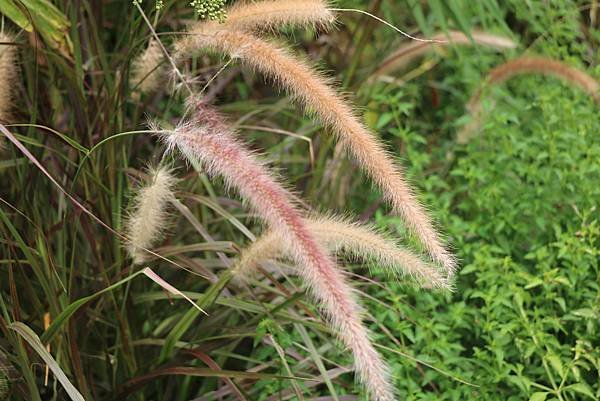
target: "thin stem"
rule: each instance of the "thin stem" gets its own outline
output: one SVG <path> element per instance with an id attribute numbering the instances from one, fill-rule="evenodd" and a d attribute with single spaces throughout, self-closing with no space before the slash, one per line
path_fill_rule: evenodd
<path id="1" fill-rule="evenodd" d="M 209 79 L 205 85 L 201 90 L 198 95 L 202 95 L 204 92 L 213 81 L 227 68 L 232 61 L 234 59 L 230 58 L 213 76 Z"/>
<path id="2" fill-rule="evenodd" d="M 358 9 L 331 8 L 330 7 L 329 11 L 348 12 L 355 12 L 363 14 L 368 16 L 382 23 L 409 38 L 416 41 L 432 43 L 447 43 L 447 41 L 435 39 L 423 39 L 414 37 L 398 28 L 390 23 L 366 11 Z"/>
<path id="3" fill-rule="evenodd" d="M 149 20 L 140 6 L 138 2 L 134 2 L 135 5 L 140 12 L 143 18 L 150 30 L 154 38 L 158 43 L 162 51 L 174 70 L 177 76 L 181 81 L 188 91 L 189 91 L 190 95 L 193 95 L 193 92 L 191 88 L 188 84 L 183 75 L 179 70 L 174 61 L 160 40 L 152 24 Z"/>

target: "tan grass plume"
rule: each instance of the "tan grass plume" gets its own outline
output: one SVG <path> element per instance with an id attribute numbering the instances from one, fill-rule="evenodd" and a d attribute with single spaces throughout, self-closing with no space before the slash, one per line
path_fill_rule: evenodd
<path id="1" fill-rule="evenodd" d="M 169 148 L 178 148 L 184 156 L 194 164 L 199 163 L 212 175 L 221 175 L 227 184 L 237 190 L 269 227 L 283 237 L 306 285 L 324 312 L 337 335 L 353 354 L 357 376 L 367 388 L 375 401 L 390 401 L 394 399 L 393 390 L 385 364 L 369 340 L 369 334 L 361 320 L 361 310 L 350 287 L 333 261 L 308 229 L 306 222 L 292 201 L 293 197 L 263 165 L 237 138 L 234 132 L 222 119 L 214 109 L 202 103 L 197 103 L 192 120 L 181 124 L 172 132 L 162 136 Z"/>
<path id="2" fill-rule="evenodd" d="M 286 50 L 250 34 L 216 27 L 200 32 L 175 43 L 175 57 L 181 59 L 199 49 L 210 49 L 229 54 L 261 72 L 272 79 L 291 94 L 310 111 L 321 119 L 336 135 L 347 150 L 351 152 L 371 178 L 379 187 L 387 201 L 391 203 L 393 210 L 401 216 L 409 228 L 419 239 L 433 260 L 443 265 L 450 275 L 455 271 L 456 261 L 452 254 L 446 249 L 426 212 L 416 199 L 411 188 L 404 179 L 400 168 L 394 161 L 374 134 L 360 122 L 354 114 L 351 106 L 342 99 L 332 87 L 302 60 L 289 54 Z"/>
<path id="3" fill-rule="evenodd" d="M 144 249 L 151 249 L 160 240 L 168 226 L 168 207 L 169 203 L 174 197 L 173 190 L 177 180 L 169 169 L 163 166 L 149 169 L 149 184 L 139 189 L 132 201 L 132 209 L 126 223 L 126 229 L 127 237 L 131 241 L 128 245 L 128 251 L 135 264 L 143 263 L 146 259 L 146 253 Z"/>
<path id="4" fill-rule="evenodd" d="M 408 65 L 413 60 L 425 54 L 431 50 L 440 47 L 452 46 L 457 44 L 468 45 L 479 45 L 486 46 L 500 50 L 516 48 L 517 44 L 514 41 L 507 37 L 476 31 L 471 32 L 472 40 L 462 32 L 458 31 L 449 31 L 434 34 L 431 38 L 434 42 L 411 41 L 401 46 L 383 61 L 371 77 L 375 77 L 393 72 Z"/>
<path id="5" fill-rule="evenodd" d="M 404 249 L 394 241 L 379 233 L 371 227 L 337 217 L 318 216 L 307 220 L 307 224 L 310 231 L 321 244 L 333 255 L 340 253 L 346 254 L 383 268 L 391 275 L 395 277 L 409 276 L 426 288 L 449 289 L 450 285 L 447 279 L 439 270 L 429 265 L 419 257 L 409 251 Z M 251 276 L 259 266 L 259 262 L 284 257 L 289 257 L 290 253 L 282 237 L 275 232 L 271 231 L 263 235 L 243 252 L 233 271 L 236 278 L 244 280 Z"/>
<path id="6" fill-rule="evenodd" d="M 151 39 L 146 49 L 136 57 L 132 64 L 131 79 L 131 85 L 135 90 L 137 94 L 148 94 L 159 88 L 162 83 L 164 78 L 162 64 L 164 57 L 161 47 L 156 39 Z"/>
<path id="7" fill-rule="evenodd" d="M 327 1 L 321 0 L 267 0 L 255 2 L 245 1 L 238 2 L 227 9 L 227 19 L 222 23 L 215 21 L 201 21 L 192 26 L 189 31 L 191 35 L 216 29 L 239 30 L 273 30 L 287 26 L 294 26 L 323 28 L 334 23 L 336 16 L 329 10 Z"/>
<path id="8" fill-rule="evenodd" d="M 274 29 L 286 26 L 309 26 L 324 27 L 333 23 L 335 19 L 334 14 L 329 10 L 327 1 L 321 0 L 268 0 L 256 2 L 238 2 L 233 6 L 228 9 L 225 25 L 235 29 Z"/>
<path id="9" fill-rule="evenodd" d="M 16 54 L 16 47 L 11 43 L 14 43 L 14 38 L 9 34 L 4 32 L 0 32 L 0 116 L 0 123 L 6 123 L 10 121 L 13 98 L 13 91 L 15 86 L 15 80 L 17 75 Z"/>
<path id="10" fill-rule="evenodd" d="M 472 117 L 472 121 L 463 128 L 457 135 L 457 142 L 463 144 L 468 142 L 475 134 L 481 123 L 483 108 L 481 100 L 482 95 L 485 89 L 491 86 L 498 85 L 516 76 L 526 74 L 536 74 L 554 77 L 571 84 L 579 88 L 593 98 L 595 102 L 600 104 L 600 83 L 587 73 L 558 60 L 540 57 L 533 57 L 525 56 L 511 60 L 496 67 L 489 73 L 487 77 L 474 93 L 468 102 L 466 107 Z"/>

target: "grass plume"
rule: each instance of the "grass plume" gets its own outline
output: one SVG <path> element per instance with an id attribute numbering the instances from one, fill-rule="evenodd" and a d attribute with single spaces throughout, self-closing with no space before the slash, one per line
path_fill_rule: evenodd
<path id="1" fill-rule="evenodd" d="M 467 104 L 466 108 L 472 116 L 472 121 L 464 127 L 457 135 L 457 142 L 463 144 L 468 142 L 475 134 L 481 122 L 483 112 L 483 108 L 481 100 L 482 95 L 485 89 L 503 83 L 516 76 L 527 74 L 535 74 L 554 77 L 577 87 L 588 94 L 595 102 L 600 104 L 600 83 L 587 73 L 558 60 L 540 57 L 530 57 L 526 56 L 511 60 L 498 66 L 491 70 L 484 82 L 473 94 Z"/>
<path id="2" fill-rule="evenodd" d="M 144 249 L 151 249 L 161 237 L 168 226 L 167 211 L 169 202 L 173 197 L 173 188 L 177 181 L 168 168 L 161 166 L 156 168 L 151 168 L 149 172 L 150 179 L 148 185 L 139 189 L 133 200 L 133 207 L 127 221 L 127 237 L 131 242 L 128 246 L 129 253 L 135 264 L 143 263 L 146 259 L 146 253 Z"/>
<path id="3" fill-rule="evenodd" d="M 450 288 L 448 281 L 438 270 L 426 263 L 420 258 L 370 227 L 341 218 L 320 216 L 308 219 L 307 224 L 309 229 L 319 243 L 323 244 L 331 254 L 343 253 L 385 268 L 387 272 L 396 277 L 409 276 L 413 278 L 421 285 L 426 288 Z M 275 232 L 270 231 L 261 237 L 244 251 L 234 270 L 235 276 L 242 279 L 250 276 L 256 269 L 261 261 L 289 256 L 289 252 L 282 238 Z"/>
<path id="4" fill-rule="evenodd" d="M 346 148 L 351 152 L 371 178 L 379 187 L 387 201 L 391 203 L 394 212 L 401 215 L 408 227 L 419 239 L 433 260 L 441 264 L 451 275 L 456 267 L 456 261 L 452 254 L 446 249 L 426 212 L 416 199 L 411 188 L 403 178 L 402 171 L 373 133 L 368 130 L 355 116 L 351 106 L 342 99 L 332 87 L 302 60 L 291 55 L 287 51 L 249 33 L 224 29 L 215 30 L 188 38 L 176 43 L 176 58 L 181 58 L 194 51 L 203 48 L 216 50 L 230 55 L 253 67 L 272 79 L 289 92 L 310 111 L 321 119 L 336 135 Z"/>
<path id="5" fill-rule="evenodd" d="M 9 117 L 12 106 L 12 96 L 13 88 L 15 84 L 14 80 L 17 74 L 16 57 L 16 51 L 13 44 L 14 40 L 13 36 L 5 32 L 0 32 L 0 122 L 5 123 L 9 120 Z"/>
<path id="6" fill-rule="evenodd" d="M 376 401 L 388 401 L 394 399 L 385 364 L 370 342 L 368 332 L 361 322 L 360 309 L 351 290 L 333 261 L 315 239 L 302 216 L 292 201 L 293 197 L 267 170 L 259 160 L 238 140 L 230 127 L 225 124 L 215 110 L 199 102 L 193 120 L 179 125 L 173 132 L 162 137 L 170 148 L 178 148 L 184 156 L 193 163 L 200 162 L 211 175 L 221 175 L 229 186 L 235 188 L 272 230 L 276 230 L 290 248 L 293 259 L 300 268 L 300 273 L 311 292 L 324 311 L 335 331 L 343 342 L 353 352 L 357 374 Z"/>
<path id="7" fill-rule="evenodd" d="M 146 49 L 136 57 L 132 64 L 131 81 L 132 88 L 134 86 L 137 94 L 147 94 L 153 92 L 161 85 L 162 71 L 161 65 L 164 58 L 164 56 L 160 45 L 156 39 L 151 39 Z"/>
<path id="8" fill-rule="evenodd" d="M 10 121 L 11 113 L 13 102 L 13 93 L 15 85 L 15 80 L 17 75 L 16 54 L 16 49 L 12 44 L 8 44 L 14 42 L 14 38 L 9 34 L 4 32 L 0 32 L 0 123 L 6 123 Z"/>
<path id="9" fill-rule="evenodd" d="M 509 61 L 493 69 L 488 75 L 485 81 L 487 86 L 500 84 L 516 76 L 524 74 L 537 74 L 549 76 L 557 78 L 574 85 L 590 95 L 596 102 L 600 102 L 600 84 L 592 77 L 585 72 L 560 61 L 548 58 L 538 57 L 520 57 Z M 482 92 L 483 88 L 479 88 L 472 99 L 472 102 L 478 102 Z"/>
<path id="10" fill-rule="evenodd" d="M 380 64 L 378 68 L 371 76 L 374 77 L 391 73 L 407 65 L 416 58 L 420 57 L 434 48 L 452 46 L 459 44 L 466 45 L 477 45 L 486 46 L 500 50 L 505 49 L 514 49 L 517 45 L 514 41 L 506 37 L 473 30 L 471 33 L 472 40 L 461 31 L 450 31 L 446 32 L 441 32 L 434 34 L 431 38 L 434 42 L 429 42 L 411 41 L 401 46 L 384 60 Z"/>
<path id="11" fill-rule="evenodd" d="M 335 19 L 334 14 L 329 10 L 327 1 L 321 0 L 268 0 L 256 2 L 238 2 L 227 10 L 227 19 L 224 25 L 236 29 L 274 29 L 286 26 L 312 26 L 323 27 L 332 24 Z"/>
<path id="12" fill-rule="evenodd" d="M 335 19 L 334 14 L 328 8 L 327 2 L 322 0 L 268 0 L 255 2 L 239 2 L 227 9 L 227 19 L 221 23 L 214 21 L 201 21 L 192 26 L 188 32 L 192 35 L 212 31 L 216 29 L 239 30 L 273 30 L 287 26 L 313 26 L 319 28 L 325 27 L 332 24 Z"/>

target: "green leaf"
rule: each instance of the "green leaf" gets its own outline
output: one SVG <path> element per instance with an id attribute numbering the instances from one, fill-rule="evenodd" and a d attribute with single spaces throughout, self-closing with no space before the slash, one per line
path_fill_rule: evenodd
<path id="1" fill-rule="evenodd" d="M 20 322 L 15 322 L 10 325 L 10 328 L 18 333 L 34 350 L 44 361 L 48 367 L 53 373 L 61 384 L 69 396 L 74 401 L 85 401 L 84 397 L 81 394 L 73 385 L 69 380 L 54 358 L 52 356 L 46 349 L 35 332 L 26 325 Z"/>
<path id="2" fill-rule="evenodd" d="M 529 401 L 545 401 L 547 397 L 548 393 L 549 392 L 534 392 L 529 399 Z"/>
<path id="3" fill-rule="evenodd" d="M 432 32 L 430 25 L 425 18 L 421 4 L 419 0 L 409 0 L 409 6 L 416 21 L 418 25 L 421 30 L 425 35 L 427 37 L 431 36 Z"/>
<path id="4" fill-rule="evenodd" d="M 381 129 L 387 125 L 393 118 L 393 114 L 391 113 L 384 113 L 380 115 L 378 121 L 376 125 L 376 129 L 380 130 Z"/>
<path id="5" fill-rule="evenodd" d="M 565 387 L 564 390 L 572 391 L 580 394 L 585 395 L 594 400 L 598 400 L 598 399 L 594 394 L 591 388 L 586 384 L 582 382 L 580 383 L 576 383 Z"/>
<path id="6" fill-rule="evenodd" d="M 19 0 L 18 2 L 14 0 L 3 0 L 0 4 L 0 13 L 5 15 L 21 28 L 29 32 L 35 31 L 53 48 L 57 49 L 65 56 L 72 54 L 73 47 L 68 35 L 68 31 L 70 24 L 65 15 L 48 0 Z"/>
<path id="7" fill-rule="evenodd" d="M 531 289 L 544 284 L 543 280 L 537 277 L 534 277 L 531 282 L 524 287 L 526 289 Z"/>
<path id="8" fill-rule="evenodd" d="M 439 23 L 441 28 L 444 32 L 448 32 L 448 28 L 446 18 L 444 11 L 444 7 L 442 2 L 438 0 L 431 0 L 428 2 L 438 23 Z"/>
<path id="9" fill-rule="evenodd" d="M 593 309 L 589 308 L 580 308 L 582 309 L 578 309 L 571 312 L 574 316 L 582 317 L 588 319 L 598 319 L 598 315 Z"/>
<path id="10" fill-rule="evenodd" d="M 563 375 L 564 368 L 561 359 L 556 355 L 550 353 L 546 355 L 546 359 L 557 373 L 561 376 Z"/>
<path id="11" fill-rule="evenodd" d="M 118 287 L 126 283 L 141 274 L 144 274 L 151 279 L 156 282 L 168 291 L 177 291 L 174 293 L 184 295 L 173 287 L 172 287 L 160 282 L 161 280 L 154 277 L 148 273 L 152 272 L 148 267 L 143 270 L 135 273 L 91 295 L 78 299 L 67 306 L 56 318 L 44 333 L 41 338 L 41 341 L 46 344 L 51 341 L 58 331 L 79 308 L 101 295 Z M 188 301 L 194 304 L 190 299 L 184 296 Z M 198 314 L 202 311 L 198 310 Z"/>

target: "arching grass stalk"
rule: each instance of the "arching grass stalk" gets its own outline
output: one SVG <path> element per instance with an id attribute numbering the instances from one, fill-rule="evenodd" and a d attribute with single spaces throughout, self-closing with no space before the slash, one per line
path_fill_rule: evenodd
<path id="1" fill-rule="evenodd" d="M 575 86 L 588 94 L 596 103 L 600 104 L 600 83 L 587 73 L 558 60 L 540 57 L 533 57 L 526 56 L 511 60 L 492 69 L 484 81 L 473 94 L 467 104 L 467 109 L 472 116 L 472 121 L 463 128 L 457 135 L 457 142 L 462 144 L 466 143 L 476 134 L 481 122 L 483 110 L 481 98 L 485 89 L 502 83 L 516 76 L 527 74 L 535 74 L 553 77 Z"/>
<path id="2" fill-rule="evenodd" d="M 382 75 L 391 73 L 405 66 L 418 57 L 419 57 L 438 46 L 445 47 L 459 44 L 464 45 L 478 45 L 485 46 L 497 49 L 510 49 L 514 48 L 518 45 L 509 38 L 502 36 L 490 34 L 483 32 L 474 31 L 470 33 L 472 40 L 462 32 L 455 31 L 435 33 L 431 38 L 435 43 L 418 42 L 412 41 L 402 45 L 382 61 L 376 71 L 371 75 L 371 79 Z M 439 42 L 441 40 L 447 38 L 447 41 Z"/>
<path id="3" fill-rule="evenodd" d="M 456 261 L 452 254 L 445 248 L 429 217 L 414 195 L 412 189 L 404 179 L 402 171 L 373 133 L 368 130 L 355 116 L 351 106 L 340 97 L 327 83 L 326 79 L 320 76 L 302 60 L 289 54 L 286 50 L 250 34 L 240 31 L 232 31 L 212 25 L 203 31 L 175 43 L 175 58 L 181 59 L 200 49 L 212 49 L 229 55 L 260 71 L 285 89 L 312 113 L 320 118 L 336 135 L 348 151 L 352 153 L 362 167 L 379 187 L 387 201 L 391 203 L 393 210 L 401 216 L 409 228 L 419 239 L 433 260 L 442 265 L 449 274 L 453 273 L 456 267 Z"/>
<path id="4" fill-rule="evenodd" d="M 172 149 L 179 149 L 184 156 L 193 163 L 201 163 L 208 173 L 222 176 L 227 184 L 237 190 L 269 227 L 283 237 L 306 285 L 324 312 L 338 336 L 353 353 L 357 375 L 375 401 L 389 401 L 394 399 L 393 390 L 385 364 L 370 342 L 368 332 L 362 324 L 360 314 L 361 309 L 356 301 L 352 290 L 335 264 L 309 230 L 305 221 L 292 201 L 293 197 L 248 149 L 239 142 L 231 128 L 225 124 L 215 110 L 202 103 L 197 103 L 192 120 L 183 122 L 172 132 L 162 135 L 163 141 Z"/>

